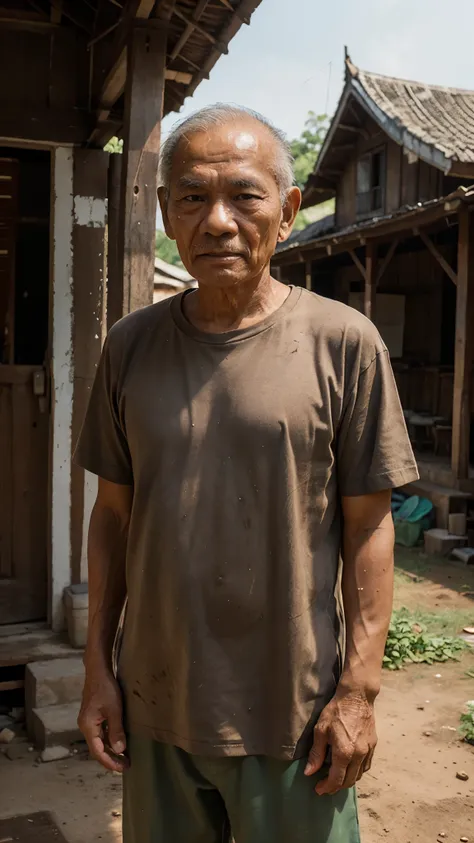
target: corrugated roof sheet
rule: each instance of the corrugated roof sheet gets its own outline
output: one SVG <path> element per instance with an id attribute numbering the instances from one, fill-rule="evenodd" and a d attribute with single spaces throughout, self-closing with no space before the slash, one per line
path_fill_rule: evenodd
<path id="1" fill-rule="evenodd" d="M 295 247 L 314 240 L 327 234 L 335 229 L 335 214 L 330 214 L 310 224 L 303 229 L 297 231 L 293 231 L 287 241 L 277 244 L 276 252 L 285 251 L 291 247 Z"/>

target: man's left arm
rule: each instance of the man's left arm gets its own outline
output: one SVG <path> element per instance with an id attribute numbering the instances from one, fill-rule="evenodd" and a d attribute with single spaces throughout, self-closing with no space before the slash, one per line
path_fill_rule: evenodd
<path id="1" fill-rule="evenodd" d="M 343 671 L 334 697 L 323 711 L 315 728 L 313 745 L 306 770 L 306 775 L 312 775 L 323 767 L 329 746 L 331 750 L 331 764 L 328 776 L 317 784 L 316 791 L 319 795 L 332 794 L 341 789 L 353 786 L 370 767 L 377 740 L 374 710 L 374 703 L 380 689 L 383 656 L 392 608 L 394 531 L 391 510 L 391 490 L 385 490 L 363 496 L 342 498 L 344 522 L 342 591 L 346 626 L 346 650 Z"/>

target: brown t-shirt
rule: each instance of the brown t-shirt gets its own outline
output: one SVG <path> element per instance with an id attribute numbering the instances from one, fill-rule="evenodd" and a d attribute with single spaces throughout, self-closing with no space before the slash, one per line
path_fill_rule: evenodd
<path id="1" fill-rule="evenodd" d="M 119 665 L 128 729 L 198 754 L 231 755 L 261 754 L 289 760 L 307 752 L 313 724 L 335 690 L 341 667 L 341 642 L 337 592 L 341 539 L 341 496 L 363 495 L 414 481 L 417 474 L 386 348 L 372 323 L 351 308 L 294 287 L 280 309 L 252 328 L 214 335 L 199 331 L 183 316 L 182 294 L 127 316 L 112 328 L 105 346 L 76 455 L 78 464 L 109 481 L 135 486 L 127 552 L 128 606 Z"/>

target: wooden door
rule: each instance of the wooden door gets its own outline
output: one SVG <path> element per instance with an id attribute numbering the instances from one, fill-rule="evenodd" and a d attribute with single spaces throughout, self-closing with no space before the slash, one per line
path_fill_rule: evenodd
<path id="1" fill-rule="evenodd" d="M 6 624 L 46 618 L 47 603 L 47 547 L 48 449 L 49 416 L 45 397 L 33 394 L 40 390 L 43 373 L 39 367 L 28 366 L 0 365 L 0 624 Z"/>

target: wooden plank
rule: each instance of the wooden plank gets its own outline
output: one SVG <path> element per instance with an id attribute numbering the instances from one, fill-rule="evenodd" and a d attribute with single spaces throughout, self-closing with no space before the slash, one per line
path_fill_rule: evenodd
<path id="1" fill-rule="evenodd" d="M 92 124 L 92 118 L 90 114 L 79 109 L 56 109 L 39 108 L 32 106 L 25 107 L 7 105 L 1 109 L 0 120 L 0 138 L 23 138 L 33 141 L 52 142 L 62 144 L 77 144 L 85 142 L 90 135 Z"/>
<path id="2" fill-rule="evenodd" d="M 428 250 L 433 256 L 454 284 L 457 284 L 457 277 L 456 273 L 448 263 L 431 239 L 422 229 L 414 229 L 414 232 L 419 235 L 420 238 L 423 242 Z"/>
<path id="3" fill-rule="evenodd" d="M 369 241 L 366 247 L 365 276 L 364 295 L 364 314 L 375 323 L 376 280 L 375 274 L 376 266 L 376 249 L 375 244 Z"/>
<path id="4" fill-rule="evenodd" d="M 165 77 L 167 30 L 164 24 L 159 28 L 134 25 L 128 48 L 130 58 L 127 79 L 124 120 L 124 149 L 122 167 L 120 230 L 123 253 L 123 314 L 152 303 L 153 299 L 156 215 L 159 153 Z"/>
<path id="5" fill-rule="evenodd" d="M 25 685 L 25 680 L 5 680 L 0 682 L 0 693 L 2 692 L 22 689 Z"/>
<path id="6" fill-rule="evenodd" d="M 123 316 L 123 271 L 119 247 L 121 171 L 123 154 L 111 154 L 109 158 L 108 187 L 108 215 L 107 238 L 107 302 L 106 306 L 107 320 L 107 331 Z"/>
<path id="7" fill-rule="evenodd" d="M 171 62 L 175 60 L 187 42 L 194 30 L 194 25 L 189 22 L 186 26 L 184 31 L 178 40 L 171 54 L 170 59 Z M 210 0 L 199 0 L 199 1 L 194 12 L 194 18 L 198 21 L 209 4 Z"/>
<path id="8" fill-rule="evenodd" d="M 48 414 L 40 412 L 38 399 L 33 395 L 32 383 L 35 367 L 29 367 L 30 377 L 22 383 L 11 386 L 12 396 L 12 462 L 14 469 L 10 493 L 12 497 L 12 574 L 10 582 L 0 582 L 0 616 L 4 622 L 26 621 L 42 618 L 46 616 L 47 546 L 47 508 Z"/>
<path id="9" fill-rule="evenodd" d="M 103 81 L 97 95 L 99 106 L 97 117 L 97 122 L 102 123 L 106 120 L 112 107 L 123 92 L 125 88 L 127 73 L 127 42 L 132 24 L 135 19 L 146 20 L 150 15 L 154 6 L 154 0 L 131 0 L 127 4 L 123 14 L 121 24 L 117 29 L 114 36 L 113 43 L 109 51 L 112 57 L 107 68 L 102 76 Z M 91 137 L 91 141 L 97 142 L 99 132 L 94 132 Z"/>
<path id="10" fill-rule="evenodd" d="M 470 408 L 472 384 L 471 375 L 474 359 L 474 217 L 464 205 L 459 211 L 457 295 L 456 300 L 455 352 L 454 371 L 452 455 L 452 470 L 457 481 L 467 480 L 469 476 L 470 427 L 471 417 Z"/>
<path id="11" fill-rule="evenodd" d="M 6 579 L 12 577 L 12 489 L 13 477 L 12 454 L 12 422 L 11 399 L 11 389 L 0 384 L 0 517 L 0 579 Z"/>
<path id="12" fill-rule="evenodd" d="M 355 265 L 356 265 L 360 272 L 365 282 L 366 278 L 366 269 L 362 263 L 353 249 L 349 249 L 351 250 L 348 250 L 351 257 Z"/>

